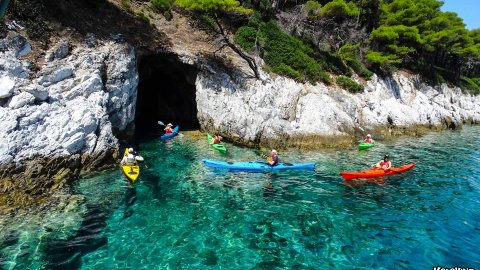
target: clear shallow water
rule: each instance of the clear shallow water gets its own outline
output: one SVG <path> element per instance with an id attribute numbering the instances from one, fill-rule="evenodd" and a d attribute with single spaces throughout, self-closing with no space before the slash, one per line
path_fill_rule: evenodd
<path id="1" fill-rule="evenodd" d="M 433 133 L 421 138 L 404 137 L 381 144 L 370 150 L 359 152 L 355 149 L 312 151 L 281 151 L 282 160 L 292 162 L 317 162 L 316 172 L 300 171 L 272 173 L 248 173 L 213 170 L 203 166 L 201 159 L 255 160 L 259 158 L 254 150 L 227 145 L 230 152 L 226 157 L 206 146 L 206 140 L 199 140 L 187 135 L 165 143 L 155 140 L 143 141 L 138 148 L 146 159 L 148 168 L 143 168 L 138 184 L 130 185 L 117 170 L 102 173 L 98 176 L 77 181 L 71 192 L 85 197 L 77 207 L 45 219 L 49 227 L 38 221 L 40 217 L 25 217 L 8 227 L 8 221 L 15 218 L 2 217 L 3 225 L 9 233 L 0 243 L 0 264 L 6 269 L 20 268 L 119 269 L 402 269 L 430 269 L 435 265 L 480 267 L 480 179 L 480 127 L 465 127 L 464 131 Z M 412 172 L 371 183 L 358 182 L 354 186 L 345 184 L 337 172 L 347 170 L 360 170 L 377 161 L 388 151 L 395 166 L 415 161 L 419 163 Z"/>

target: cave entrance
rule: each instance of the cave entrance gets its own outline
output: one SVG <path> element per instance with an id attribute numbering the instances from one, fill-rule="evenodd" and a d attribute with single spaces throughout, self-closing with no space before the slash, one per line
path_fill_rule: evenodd
<path id="1" fill-rule="evenodd" d="M 191 65 L 182 63 L 176 56 L 168 54 L 155 54 L 153 55 L 147 55 L 140 58 L 138 67 L 139 75 L 135 123 L 136 135 L 141 137 L 148 136 L 155 136 L 163 132 L 163 127 L 156 123 L 160 120 L 166 124 L 170 122 L 175 126 L 180 124 L 181 130 L 194 130 L 199 129 L 199 124 L 197 116 L 196 95 L 195 81 L 197 74 L 197 69 Z"/>

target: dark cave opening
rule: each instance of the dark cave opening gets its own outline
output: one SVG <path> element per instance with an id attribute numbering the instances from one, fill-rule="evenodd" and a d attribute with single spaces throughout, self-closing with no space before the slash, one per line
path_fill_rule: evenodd
<path id="1" fill-rule="evenodd" d="M 138 66 L 139 78 L 137 97 L 135 124 L 135 132 L 137 136 L 155 136 L 163 133 L 163 126 L 158 125 L 158 120 L 166 124 L 171 122 L 174 126 L 179 125 L 181 130 L 194 130 L 199 128 L 197 113 L 195 86 L 195 82 L 197 74 L 197 70 L 194 66 L 182 63 L 175 55 L 167 54 L 156 54 L 140 57 Z"/>

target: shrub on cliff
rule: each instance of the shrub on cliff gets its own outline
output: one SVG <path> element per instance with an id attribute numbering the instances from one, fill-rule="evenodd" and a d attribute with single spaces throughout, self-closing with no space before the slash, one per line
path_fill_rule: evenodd
<path id="1" fill-rule="evenodd" d="M 318 81 L 322 81 L 328 84 L 331 84 L 331 79 L 323 69 L 321 65 L 314 57 L 314 50 L 309 46 L 300 40 L 289 35 L 279 28 L 275 21 L 264 22 L 257 18 L 253 18 L 248 25 L 240 27 L 235 34 L 235 41 L 244 49 L 248 51 L 259 50 L 260 54 L 271 71 L 294 79 L 298 81 L 309 81 L 313 83 Z"/>
<path id="2" fill-rule="evenodd" d="M 305 9 L 306 9 L 308 13 L 308 17 L 311 19 L 317 17 L 321 10 L 321 6 L 322 7 L 320 3 L 316 1 L 315 1 L 310 0 L 305 3 Z"/>
<path id="3" fill-rule="evenodd" d="M 157 11 L 164 12 L 171 9 L 172 3 L 172 1 L 168 0 L 150 0 L 150 3 L 153 9 L 154 9 Z"/>
<path id="4" fill-rule="evenodd" d="M 254 28 L 249 26 L 244 26 L 239 28 L 235 34 L 234 39 L 236 43 L 240 45 L 243 49 L 249 52 L 252 52 L 255 48 L 256 43 L 258 38 L 257 34 L 258 30 Z"/>
<path id="5" fill-rule="evenodd" d="M 47 9 L 42 1 L 28 0 L 24 0 L 22 1 L 13 1 L 10 5 L 10 10 L 14 16 L 22 21 L 25 25 L 27 33 L 30 38 L 36 39 L 41 41 L 46 48 L 49 41 L 51 33 L 51 28 L 47 25 L 45 15 Z"/>
<path id="6" fill-rule="evenodd" d="M 360 57 L 360 43 L 355 44 L 345 43 L 339 50 L 339 54 L 343 61 L 349 66 L 358 74 L 367 80 L 368 80 L 373 76 L 373 72 L 372 72 L 365 67 L 361 62 Z"/>
<path id="7" fill-rule="evenodd" d="M 134 13 L 134 12 L 131 5 L 129 0 L 122 0 L 121 5 L 126 11 L 130 13 Z"/>
<path id="8" fill-rule="evenodd" d="M 474 95 L 476 95 L 480 94 L 480 78 L 473 78 L 463 77 L 462 75 L 460 82 L 460 87 L 470 93 Z"/>
<path id="9" fill-rule="evenodd" d="M 351 2 L 346 2 L 343 0 L 333 0 L 324 5 L 321 12 L 317 15 L 320 16 L 345 17 L 350 17 L 357 16 L 361 13 L 360 12 L 355 3 Z"/>
<path id="10" fill-rule="evenodd" d="M 356 93 L 361 92 L 363 91 L 364 87 L 360 84 L 345 76 L 338 76 L 336 80 L 337 84 L 348 91 L 352 93 Z"/>
<path id="11" fill-rule="evenodd" d="M 138 13 L 138 15 L 141 21 L 143 21 L 143 22 L 148 24 L 150 23 L 150 19 L 147 17 L 143 11 L 142 11 Z"/>

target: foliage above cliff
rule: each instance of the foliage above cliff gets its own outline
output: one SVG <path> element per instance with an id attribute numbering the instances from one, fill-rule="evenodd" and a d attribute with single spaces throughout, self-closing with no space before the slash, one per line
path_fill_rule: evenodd
<path id="1" fill-rule="evenodd" d="M 127 11 L 129 22 L 117 27 L 129 28 L 129 35 L 147 36 L 159 30 L 158 26 L 152 25 L 153 13 L 158 12 L 170 20 L 174 11 L 195 16 L 208 24 L 214 39 L 221 41 L 211 49 L 216 52 L 226 45 L 248 62 L 256 77 L 260 76 L 253 56 L 262 57 L 269 70 L 302 81 L 331 83 L 332 79 L 327 72 L 336 76 L 351 76 L 355 73 L 368 81 L 373 71 L 383 76 L 399 69 L 406 69 L 422 74 L 435 83 L 449 82 L 476 93 L 480 88 L 480 29 L 468 30 L 460 17 L 454 13 L 441 11 L 442 2 L 435 0 L 287 0 L 283 1 L 269 0 L 151 0 L 109 0 L 91 1 L 81 5 L 96 7 L 90 10 L 103 10 L 113 3 Z M 50 28 L 43 23 L 44 5 L 53 14 L 55 9 L 65 11 L 65 3 L 76 3 L 72 0 L 55 1 L 51 0 L 15 0 L 9 8 L 16 18 L 22 20 L 30 34 L 48 41 Z M 102 24 L 101 18 L 94 17 L 95 23 L 69 23 L 85 32 L 91 32 L 91 28 Z M 64 15 L 76 17 L 78 12 L 74 11 Z M 130 19 L 136 16 L 142 24 Z M 118 19 L 122 16 L 110 16 Z M 142 32 L 140 26 L 146 28 Z"/>
<path id="2" fill-rule="evenodd" d="M 266 0 L 250 0 L 244 4 L 254 9 L 265 22 L 278 18 L 286 32 L 298 38 L 302 45 L 297 47 L 309 47 L 301 51 L 309 51 L 308 55 L 320 63 L 325 63 L 325 55 L 329 55 L 328 69 L 320 64 L 322 70 L 331 70 L 338 74 L 349 75 L 354 72 L 367 79 L 373 74 L 366 67 L 384 76 L 400 68 L 408 69 L 422 74 L 436 83 L 449 82 L 476 91 L 478 79 L 467 79 L 480 77 L 480 29 L 468 30 L 460 17 L 455 12 L 441 12 L 442 2 L 434 0 L 331 0 L 298 2 L 290 1 L 281 2 Z M 295 79 L 303 72 L 302 68 L 291 64 L 286 60 L 271 67 L 271 53 L 268 47 L 261 42 L 263 33 L 262 24 L 255 28 L 249 23 L 237 31 L 236 40 L 246 49 L 260 54 L 268 65 L 275 71 L 279 65 L 284 74 L 286 69 Z M 287 50 L 288 46 L 283 46 L 284 54 L 299 57 L 298 49 Z M 351 67 L 345 70 L 344 65 Z M 342 61 L 334 61 L 338 57 Z"/>

